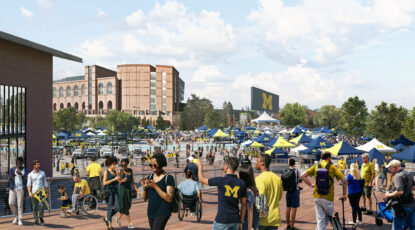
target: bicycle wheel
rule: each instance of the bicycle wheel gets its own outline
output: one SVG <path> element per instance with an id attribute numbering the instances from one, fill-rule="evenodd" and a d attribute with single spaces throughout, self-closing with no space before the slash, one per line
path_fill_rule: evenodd
<path id="1" fill-rule="evenodd" d="M 179 204 L 178 211 L 178 218 L 181 222 L 183 220 L 185 212 L 185 210 L 183 206 L 182 200 L 180 198 L 178 204 Z"/>
<path id="2" fill-rule="evenodd" d="M 199 201 L 197 201 L 196 206 L 196 213 L 197 221 L 199 222 L 201 221 L 202 213 L 202 203 Z"/>
<path id="3" fill-rule="evenodd" d="M 86 213 L 92 215 L 96 213 L 98 209 L 98 201 L 96 197 L 92 196 L 88 196 L 84 198 L 82 204 L 82 210 Z"/>

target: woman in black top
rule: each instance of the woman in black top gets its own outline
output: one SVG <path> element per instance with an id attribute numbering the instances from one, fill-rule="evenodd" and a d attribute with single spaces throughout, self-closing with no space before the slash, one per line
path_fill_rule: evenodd
<path id="1" fill-rule="evenodd" d="M 108 229 L 113 229 L 112 226 L 112 217 L 118 212 L 119 208 L 118 182 L 121 178 L 118 174 L 117 176 L 116 167 L 118 161 L 116 157 L 110 157 L 106 159 L 105 164 L 108 168 L 104 173 L 103 180 L 104 189 L 109 192 L 109 195 L 107 203 L 107 217 L 103 218 L 106 225 Z M 116 218 L 115 216 L 116 222 L 118 222 L 119 221 L 117 216 Z"/>
<path id="2" fill-rule="evenodd" d="M 129 211 L 131 207 L 132 196 L 132 190 L 133 188 L 136 192 L 137 196 L 141 196 L 136 185 L 134 182 L 133 172 L 131 168 L 128 168 L 129 160 L 127 159 L 122 159 L 121 161 L 121 165 L 122 169 L 118 171 L 118 175 L 122 178 L 119 182 L 119 213 L 118 219 L 115 219 L 118 225 L 121 226 L 120 222 L 119 221 L 123 215 L 125 215 L 127 219 L 128 223 L 128 228 L 135 228 L 132 224 L 130 219 L 130 215 Z"/>
<path id="3" fill-rule="evenodd" d="M 175 182 L 173 176 L 167 174 L 163 169 L 163 167 L 167 166 L 167 160 L 163 154 L 156 154 L 151 157 L 150 166 L 154 173 L 146 178 L 145 178 L 140 181 L 143 187 L 143 198 L 146 202 L 148 199 L 148 204 L 147 213 L 151 230 L 163 230 L 165 227 L 171 215 L 171 204 L 173 197 Z"/>

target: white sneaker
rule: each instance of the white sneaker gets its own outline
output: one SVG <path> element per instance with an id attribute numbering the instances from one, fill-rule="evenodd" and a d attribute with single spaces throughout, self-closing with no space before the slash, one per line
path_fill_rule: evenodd
<path id="1" fill-rule="evenodd" d="M 356 225 L 356 223 L 352 221 L 349 221 L 349 224 L 352 225 Z"/>
<path id="2" fill-rule="evenodd" d="M 15 218 L 12 223 L 13 224 L 17 224 L 18 219 L 16 218 Z"/>
<path id="3" fill-rule="evenodd" d="M 361 221 L 357 221 L 357 225 L 362 225 L 364 223 Z"/>
<path id="4" fill-rule="evenodd" d="M 131 224 L 129 224 L 128 227 L 128 229 L 134 229 L 135 227 Z"/>
<path id="5" fill-rule="evenodd" d="M 20 218 L 18 221 L 18 225 L 21 226 L 23 226 L 23 224 Z"/>

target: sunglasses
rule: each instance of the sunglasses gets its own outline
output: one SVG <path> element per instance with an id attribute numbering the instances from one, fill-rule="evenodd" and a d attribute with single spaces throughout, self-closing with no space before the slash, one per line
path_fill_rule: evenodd
<path id="1" fill-rule="evenodd" d="M 123 164 L 122 163 L 121 167 L 127 167 L 129 165 Z"/>
<path id="2" fill-rule="evenodd" d="M 152 167 L 156 168 L 159 166 L 155 164 L 149 164 L 149 167 L 154 168 Z"/>

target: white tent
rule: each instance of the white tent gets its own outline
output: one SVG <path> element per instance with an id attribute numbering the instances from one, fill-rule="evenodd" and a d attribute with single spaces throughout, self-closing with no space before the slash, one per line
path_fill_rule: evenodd
<path id="1" fill-rule="evenodd" d="M 356 148 L 357 149 L 366 152 L 368 152 L 374 148 L 381 152 L 396 152 L 396 150 L 395 149 L 388 146 L 387 146 L 379 141 L 375 138 L 374 138 L 369 142 Z"/>
<path id="2" fill-rule="evenodd" d="M 245 146 L 252 143 L 252 142 L 253 141 L 249 140 L 247 141 L 246 141 L 242 143 L 240 143 L 244 146 Z"/>
<path id="3" fill-rule="evenodd" d="M 252 120 L 251 123 L 255 122 L 259 124 L 260 123 L 270 122 L 274 122 L 279 124 L 280 122 L 279 120 L 275 119 L 270 116 L 265 112 L 261 115 L 261 116 L 257 118 Z"/>
<path id="4" fill-rule="evenodd" d="M 97 136 L 106 136 L 108 135 L 103 132 L 99 132 L 98 131 Z"/>
<path id="5" fill-rule="evenodd" d="M 96 136 L 94 135 L 96 134 L 91 131 L 90 130 L 87 134 L 87 136 Z"/>
<path id="6" fill-rule="evenodd" d="M 307 149 L 307 147 L 306 147 L 302 144 L 303 145 L 299 145 L 298 147 L 291 149 L 291 152 L 299 153 L 299 151 Z"/>

